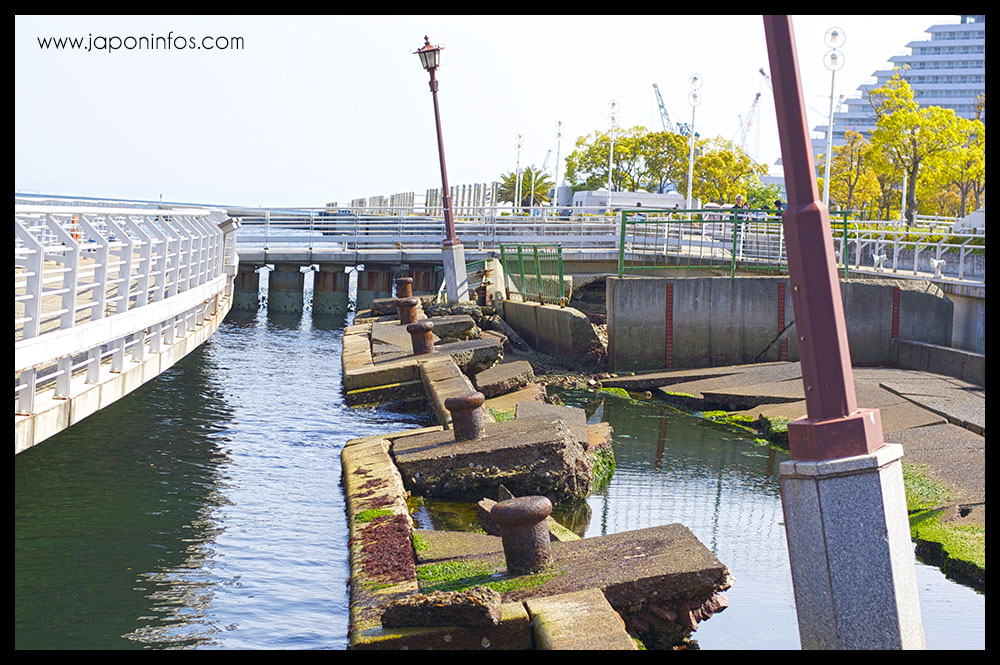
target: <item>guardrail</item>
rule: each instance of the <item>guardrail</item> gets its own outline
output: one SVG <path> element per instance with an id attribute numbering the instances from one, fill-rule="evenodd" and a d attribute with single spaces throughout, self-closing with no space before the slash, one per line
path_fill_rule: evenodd
<path id="1" fill-rule="evenodd" d="M 411 214 L 381 215 L 362 214 L 359 210 L 295 209 L 273 210 L 230 208 L 228 214 L 240 218 L 243 225 L 239 240 L 240 251 L 269 251 L 295 249 L 338 251 L 437 250 L 446 236 L 443 218 L 424 215 L 420 209 L 414 209 Z M 500 243 L 559 243 L 568 251 L 604 250 L 613 251 L 617 248 L 617 216 L 602 210 L 535 208 L 530 215 L 516 216 L 490 213 L 455 219 L 456 232 L 465 247 L 482 251 L 499 250 Z"/>
<path id="2" fill-rule="evenodd" d="M 565 286 L 562 249 L 558 244 L 502 244 L 500 246 L 501 258 L 505 279 L 515 280 L 518 292 L 524 299 L 536 301 L 542 304 L 558 304 L 564 307 L 568 298 Z M 510 297 L 508 292 L 505 297 Z"/>
<path id="3" fill-rule="evenodd" d="M 32 414 L 39 410 L 38 398 L 43 393 L 52 398 L 68 398 L 75 376 L 92 385 L 104 380 L 105 374 L 123 372 L 127 352 L 136 363 L 174 343 L 218 311 L 221 299 L 230 295 L 237 264 L 235 233 L 240 224 L 219 210 L 190 208 L 163 210 L 55 202 L 48 205 L 15 205 L 15 414 Z"/>
<path id="4" fill-rule="evenodd" d="M 728 268 L 733 276 L 738 269 L 786 272 L 787 266 L 781 211 L 765 209 L 724 209 L 660 210 L 639 208 L 620 211 L 618 248 L 620 277 L 627 271 Z M 838 268 L 846 279 L 852 272 L 893 274 L 898 277 L 985 284 L 985 234 L 942 234 L 894 223 L 851 221 L 847 212 L 831 212 L 831 228 Z"/>

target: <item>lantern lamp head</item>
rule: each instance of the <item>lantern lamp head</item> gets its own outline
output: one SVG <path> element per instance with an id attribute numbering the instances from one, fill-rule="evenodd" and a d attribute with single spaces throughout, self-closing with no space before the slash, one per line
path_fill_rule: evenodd
<path id="1" fill-rule="evenodd" d="M 420 58 L 421 64 L 425 70 L 432 71 L 438 67 L 440 62 L 440 52 L 443 47 L 436 45 L 431 45 L 427 36 L 425 36 L 425 45 L 415 52 Z"/>

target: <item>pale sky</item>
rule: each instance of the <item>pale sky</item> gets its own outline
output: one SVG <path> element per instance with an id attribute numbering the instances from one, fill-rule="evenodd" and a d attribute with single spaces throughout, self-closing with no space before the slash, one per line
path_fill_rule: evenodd
<path id="1" fill-rule="evenodd" d="M 658 84 L 672 122 L 691 122 L 688 79 L 696 72 L 705 80 L 694 124 L 700 136 L 738 139 L 739 117 L 747 118 L 757 92 L 763 92 L 746 150 L 760 162 L 772 164 L 780 157 L 772 98 L 759 69 L 769 70 L 761 16 L 507 16 L 15 16 L 15 190 L 34 193 L 257 206 L 321 206 L 328 202 L 413 191 L 419 195 L 441 185 L 431 93 L 415 52 L 429 35 L 431 43 L 443 45 L 439 96 L 450 185 L 492 182 L 516 166 L 515 134 L 526 136 L 519 164 L 540 166 L 550 149 L 549 172 L 555 174 L 557 121 L 563 122 L 559 174 L 578 136 L 608 128 L 608 102 L 618 100 L 621 127 L 662 128 L 652 83 Z M 959 16 L 872 16 L 814 15 L 792 17 L 811 128 L 826 121 L 832 76 L 823 64 L 825 32 L 833 26 L 843 30 L 845 67 L 836 73 L 836 94 L 850 95 L 910 42 L 931 38 L 924 30 L 937 23 L 958 23 Z M 84 49 L 41 49 L 39 39 L 81 37 Z M 191 49 L 187 45 L 222 44 L 242 39 L 242 49 Z M 162 38 L 158 50 L 131 48 L 140 39 Z M 96 50 L 105 43 L 121 48 Z"/>

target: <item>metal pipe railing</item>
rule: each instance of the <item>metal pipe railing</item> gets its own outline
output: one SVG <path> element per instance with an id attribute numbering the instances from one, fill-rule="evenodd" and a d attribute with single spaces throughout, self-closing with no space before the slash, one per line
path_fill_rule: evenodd
<path id="1" fill-rule="evenodd" d="M 68 397 L 75 373 L 85 371 L 86 384 L 100 381 L 102 362 L 110 355 L 110 371 L 122 371 L 128 351 L 135 362 L 184 336 L 218 308 L 219 298 L 231 293 L 237 262 L 235 232 L 240 224 L 220 210 L 189 208 L 166 210 L 95 205 L 59 201 L 48 204 L 15 204 L 15 413 L 35 413 L 37 394 L 50 388 L 54 397 Z"/>

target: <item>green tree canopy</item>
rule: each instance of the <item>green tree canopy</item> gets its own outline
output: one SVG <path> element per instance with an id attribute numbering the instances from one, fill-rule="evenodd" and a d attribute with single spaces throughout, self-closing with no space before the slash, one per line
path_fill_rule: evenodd
<path id="1" fill-rule="evenodd" d="M 871 139 L 872 146 L 901 169 L 907 185 L 907 199 L 905 203 L 905 218 L 910 225 L 917 210 L 917 185 L 921 169 L 941 153 L 952 151 L 962 144 L 962 134 L 958 117 L 953 110 L 934 106 L 921 107 L 916 101 L 913 91 L 908 82 L 900 77 L 898 71 L 885 84 L 869 92 L 869 101 L 877 119 L 877 123 Z"/>
<path id="2" fill-rule="evenodd" d="M 717 137 L 709 141 L 698 141 L 702 148 L 701 154 L 695 158 L 692 193 L 693 197 L 701 200 L 703 205 L 707 202 L 722 204 L 734 202 L 737 195 L 742 196 L 746 201 L 748 183 L 756 181 L 769 170 L 767 165 L 754 162 L 746 153 L 731 141 Z"/>
<path id="3" fill-rule="evenodd" d="M 553 188 L 553 183 L 548 174 L 532 166 L 522 168 L 521 179 L 521 187 L 519 207 L 527 207 L 533 203 L 537 207 L 550 200 L 549 193 Z M 497 194 L 498 201 L 514 203 L 516 196 L 517 173 L 513 171 L 502 174 Z"/>
<path id="4" fill-rule="evenodd" d="M 670 132 L 650 132 L 643 126 L 615 131 L 613 158 L 611 154 L 611 133 L 598 131 L 579 138 L 576 142 L 576 148 L 566 157 L 566 179 L 574 191 L 599 189 L 608 185 L 609 156 L 613 159 L 612 186 L 615 191 L 658 191 L 672 181 L 681 189 L 681 177 L 686 180 L 687 158 L 687 138 Z"/>

